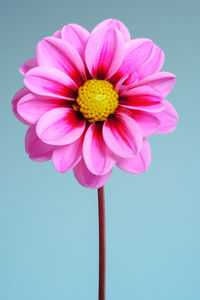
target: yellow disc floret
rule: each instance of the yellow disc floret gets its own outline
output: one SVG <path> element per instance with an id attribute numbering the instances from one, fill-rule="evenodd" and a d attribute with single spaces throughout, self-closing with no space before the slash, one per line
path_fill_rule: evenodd
<path id="1" fill-rule="evenodd" d="M 113 89 L 113 85 L 105 80 L 100 80 L 92 79 L 85 82 L 78 90 L 78 96 L 76 100 L 76 104 L 73 106 L 75 110 L 79 109 L 80 111 L 87 120 L 92 123 L 98 121 L 103 121 L 107 119 L 110 114 L 114 113 L 114 112 L 118 106 L 118 96 L 117 92 Z M 76 107 L 78 103 L 78 108 Z"/>

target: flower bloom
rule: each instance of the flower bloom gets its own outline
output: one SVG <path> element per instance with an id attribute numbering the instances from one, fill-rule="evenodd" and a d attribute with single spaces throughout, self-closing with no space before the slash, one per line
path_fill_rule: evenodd
<path id="1" fill-rule="evenodd" d="M 25 148 L 31 160 L 42 162 L 51 159 L 56 170 L 63 173 L 73 168 L 74 174 L 79 183 L 85 187 L 98 188 L 105 184 L 109 178 L 115 165 L 126 172 L 137 174 L 146 171 L 150 164 L 151 152 L 149 144 L 146 138 L 156 133 L 167 133 L 175 129 L 179 117 L 173 107 L 165 98 L 171 91 L 175 83 L 175 76 L 167 72 L 159 72 L 164 62 L 164 52 L 149 39 L 143 38 L 131 39 L 129 31 L 122 22 L 112 19 L 108 19 L 97 25 L 91 33 L 77 24 L 70 24 L 65 26 L 51 37 L 47 37 L 40 41 L 36 48 L 36 57 L 26 61 L 19 70 L 24 77 L 24 87 L 17 92 L 13 99 L 13 112 L 18 119 L 29 126 L 25 139 Z"/>

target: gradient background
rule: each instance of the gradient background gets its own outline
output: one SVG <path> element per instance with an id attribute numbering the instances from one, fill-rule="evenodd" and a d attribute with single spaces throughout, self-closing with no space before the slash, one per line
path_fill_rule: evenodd
<path id="1" fill-rule="evenodd" d="M 24 149 L 24 137 L 27 127 L 16 120 L 11 111 L 11 98 L 22 85 L 23 80 L 18 71 L 19 66 L 27 59 L 34 56 L 36 43 L 42 38 L 51 34 L 64 25 L 71 22 L 80 24 L 90 30 L 101 20 L 111 17 L 121 19 L 128 27 L 133 37 L 149 37 L 162 48 L 166 55 L 164 70 L 177 74 L 177 82 L 175 88 L 168 98 L 176 108 L 181 118 L 176 131 L 167 135 L 156 135 L 150 138 L 152 153 L 152 162 L 149 170 L 140 176 L 124 173 L 116 168 L 106 187 L 107 255 L 107 300 L 114 300 L 191 300 L 200 300 L 200 231 L 199 160 L 200 101 L 199 97 L 200 81 L 199 75 L 200 63 L 200 44 L 199 40 L 200 16 L 200 1 L 179 1 L 173 0 L 135 1 L 131 0 L 115 1 L 102 0 L 96 1 L 39 0 L 31 1 L 24 0 L 12 1 L 6 0 L 1 6 L 1 106 L 0 129 L 1 133 L 0 212 L 0 300 L 7 300 L 81 300 L 97 300 L 98 276 L 98 232 L 96 191 L 83 188 L 76 181 L 71 172 L 64 174 L 57 173 L 50 162 L 40 164 L 29 160 Z"/>

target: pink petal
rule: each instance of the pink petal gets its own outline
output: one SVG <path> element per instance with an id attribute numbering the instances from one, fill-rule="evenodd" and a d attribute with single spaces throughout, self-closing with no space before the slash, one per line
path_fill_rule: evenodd
<path id="1" fill-rule="evenodd" d="M 84 160 L 82 160 L 73 168 L 74 175 L 78 182 L 83 186 L 87 188 L 97 189 L 101 187 L 107 182 L 111 175 L 112 171 L 112 170 L 107 174 L 101 176 L 95 175 L 89 171 L 85 164 Z"/>
<path id="2" fill-rule="evenodd" d="M 63 173 L 68 171 L 76 165 L 80 160 L 82 156 L 82 148 L 83 138 L 81 137 L 74 142 L 70 144 L 63 146 L 59 147 L 53 151 L 52 161 L 55 168 L 58 172 Z"/>
<path id="3" fill-rule="evenodd" d="M 125 51 L 125 47 L 122 35 L 120 33 L 117 29 L 110 28 L 106 29 L 99 30 L 91 34 L 86 47 L 86 51 L 85 55 L 86 59 L 86 63 L 89 71 L 93 78 L 102 79 L 107 79 L 113 75 L 119 68 L 124 57 Z"/>
<path id="4" fill-rule="evenodd" d="M 132 117 L 137 123 L 141 130 L 142 136 L 145 137 L 150 136 L 156 133 L 161 123 L 157 117 L 156 118 L 156 114 L 153 115 L 153 114 L 143 111 L 136 110 L 132 110 Z"/>
<path id="5" fill-rule="evenodd" d="M 130 157 L 134 154 L 138 153 L 140 151 L 142 144 L 142 137 L 140 129 L 136 122 L 132 118 L 127 115 L 123 113 L 116 113 L 108 118 L 105 122 L 103 128 L 103 136 L 106 143 L 112 152 L 120 156 L 125 157 Z"/>
<path id="6" fill-rule="evenodd" d="M 48 144 L 57 145 L 64 145 L 69 144 L 73 142 L 79 138 L 82 134 L 85 128 L 85 119 L 83 119 L 79 113 L 72 109 L 63 107 L 59 107 L 61 108 L 56 108 L 45 113 L 39 120 L 36 127 L 36 131 L 39 138 L 44 142 Z"/>
<path id="7" fill-rule="evenodd" d="M 83 84 L 86 79 L 84 65 L 82 60 L 80 56 L 73 46 L 61 39 L 53 37 L 47 37 L 38 43 L 37 48 L 37 54 L 38 64 L 41 66 L 49 66 L 58 69 L 72 78 L 75 83 L 79 86 Z"/>
<path id="8" fill-rule="evenodd" d="M 125 114 L 131 117 L 131 119 L 133 114 L 132 110 L 119 106 L 118 107 L 115 112 L 114 114 L 119 113 Z"/>
<path id="9" fill-rule="evenodd" d="M 73 81 L 69 76 L 58 70 L 54 68 L 46 67 L 38 67 L 33 69 L 32 69 L 28 72 L 26 74 L 24 81 L 26 87 L 34 93 L 41 95 L 48 96 L 56 98 L 65 99 L 69 99 L 74 100 L 75 95 L 77 90 L 77 87 Z"/>
<path id="10" fill-rule="evenodd" d="M 38 66 L 37 59 L 35 56 L 34 58 L 32 58 L 28 60 L 24 63 L 22 65 L 19 70 L 22 75 L 25 75 L 29 70 Z"/>
<path id="11" fill-rule="evenodd" d="M 123 91 L 123 88 L 122 87 L 124 82 L 128 77 L 128 75 L 127 75 L 123 77 L 115 84 L 113 85 L 115 86 L 113 86 L 116 92 L 120 95 L 121 91 Z"/>
<path id="12" fill-rule="evenodd" d="M 136 109 L 145 111 L 150 112 L 155 112 L 162 111 L 165 107 L 165 103 L 161 100 L 163 100 L 162 95 L 156 90 L 148 86 L 142 86 L 140 87 L 132 88 L 127 91 L 123 92 L 120 96 L 119 100 L 119 104 L 120 106 L 132 109 Z"/>
<path id="13" fill-rule="evenodd" d="M 17 111 L 20 116 L 28 122 L 32 123 L 33 124 L 37 122 L 37 121 L 44 113 L 57 107 L 66 107 L 67 105 L 71 107 L 71 101 L 69 101 L 61 99 L 57 99 L 49 97 L 42 96 L 30 93 L 27 94 L 21 98 L 17 105 Z"/>
<path id="14" fill-rule="evenodd" d="M 119 158 L 117 162 L 117 166 L 124 171 L 130 173 L 135 174 L 139 174 L 145 172 L 149 167 L 151 159 L 151 150 L 148 142 L 145 138 L 143 144 L 141 151 L 137 154 L 129 158 Z"/>
<path id="15" fill-rule="evenodd" d="M 83 147 L 83 157 L 89 171 L 96 175 L 104 175 L 108 173 L 113 167 L 115 165 L 115 161 L 110 151 L 106 145 L 103 138 L 102 133 L 102 124 L 98 123 L 92 123 L 87 130 L 84 140 Z"/>
<path id="16" fill-rule="evenodd" d="M 137 73 L 134 71 L 131 73 L 130 73 L 122 83 L 120 86 L 118 93 L 120 95 L 124 93 L 126 91 L 133 88 L 138 81 L 139 78 Z M 114 86 L 116 90 L 116 86 L 118 86 L 118 85 L 122 79 L 118 81 Z M 122 78 L 124 78 L 123 76 Z"/>
<path id="17" fill-rule="evenodd" d="M 83 59 L 85 59 L 85 47 L 90 35 L 90 33 L 84 28 L 83 27 L 76 24 L 67 24 L 69 25 L 65 25 L 62 29 L 62 39 L 72 45 L 77 51 L 82 58 Z"/>
<path id="18" fill-rule="evenodd" d="M 156 114 L 155 115 L 159 120 L 161 123 L 161 124 L 158 131 L 156 132 L 162 134 L 171 132 L 172 131 L 176 128 L 176 123 L 178 122 L 179 118 L 177 113 L 173 106 L 167 101 L 165 99 L 166 107 L 163 111 Z"/>
<path id="19" fill-rule="evenodd" d="M 137 83 L 136 86 L 149 86 L 157 90 L 162 94 L 163 98 L 167 96 L 171 91 L 175 83 L 176 79 L 175 75 L 172 74 L 167 72 L 160 72 L 153 75 L 147 77 Z"/>
<path id="20" fill-rule="evenodd" d="M 128 29 L 122 22 L 116 19 L 110 19 L 112 18 L 105 20 L 101 22 L 95 26 L 92 32 L 93 33 L 104 28 L 115 28 L 119 30 L 123 37 L 125 42 L 129 41 L 131 39 L 129 30 Z"/>
<path id="21" fill-rule="evenodd" d="M 138 73 L 134 71 L 133 72 L 129 74 L 128 78 L 127 78 L 124 83 L 127 87 L 128 84 L 128 86 L 132 85 L 132 84 L 137 82 L 138 80 Z"/>
<path id="22" fill-rule="evenodd" d="M 163 99 L 162 96 L 159 91 L 158 91 L 151 87 L 147 86 L 141 86 L 139 87 L 135 87 L 126 91 L 122 92 L 120 96 L 121 98 L 130 97 L 136 97 L 134 98 L 140 97 L 144 97 L 144 99 L 151 97 L 152 99 L 152 101 L 156 102 L 161 100 Z"/>
<path id="23" fill-rule="evenodd" d="M 146 77 L 151 75 L 159 71 L 162 67 L 163 66 L 165 57 L 163 51 L 158 47 L 154 44 L 151 54 L 149 58 L 137 71 L 138 77 L 139 75 L 139 80 L 141 80 Z"/>
<path id="24" fill-rule="evenodd" d="M 14 96 L 12 100 L 12 109 L 15 116 L 18 120 L 27 125 L 31 125 L 29 124 L 31 123 L 26 120 L 18 113 L 17 108 L 18 103 L 22 97 L 23 97 L 29 93 L 29 91 L 26 87 L 22 87 Z"/>
<path id="25" fill-rule="evenodd" d="M 137 70 L 148 58 L 151 52 L 153 47 L 153 43 L 151 40 L 147 39 L 136 39 L 129 41 L 126 45 L 126 50 L 124 59 L 120 67 L 114 76 L 110 79 L 111 83 L 115 84 L 117 82 L 123 77 L 130 74 L 132 72 Z"/>
<path id="26" fill-rule="evenodd" d="M 49 160 L 52 156 L 52 152 L 54 148 L 55 147 L 46 144 L 41 141 L 36 134 L 35 127 L 33 124 L 27 131 L 25 138 L 25 149 L 28 154 L 29 154 L 29 158 L 35 161 L 42 162 Z"/>
<path id="27" fill-rule="evenodd" d="M 60 38 L 61 39 L 62 38 L 61 34 L 61 30 L 56 31 L 53 35 L 53 37 Z"/>

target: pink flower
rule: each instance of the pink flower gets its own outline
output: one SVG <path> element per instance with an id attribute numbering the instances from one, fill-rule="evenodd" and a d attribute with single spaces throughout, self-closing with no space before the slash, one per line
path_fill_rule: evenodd
<path id="1" fill-rule="evenodd" d="M 139 38 L 131 40 L 129 32 L 125 25 L 118 20 L 108 19 L 97 25 L 91 33 L 79 25 L 71 24 L 65 26 L 51 37 L 47 37 L 38 43 L 36 50 L 36 57 L 29 60 L 21 66 L 20 71 L 24 76 L 24 87 L 16 93 L 13 99 L 13 112 L 18 119 L 29 126 L 25 139 L 25 149 L 31 159 L 41 162 L 51 159 L 56 170 L 63 173 L 73 168 L 74 174 L 81 185 L 92 188 L 99 188 L 108 180 L 115 165 L 126 172 L 138 174 L 147 170 L 150 164 L 151 152 L 147 137 L 156 133 L 167 133 L 175 129 L 179 117 L 173 107 L 165 98 L 171 91 L 175 83 L 175 76 L 167 72 L 159 72 L 164 62 L 164 52 L 149 39 Z"/>

